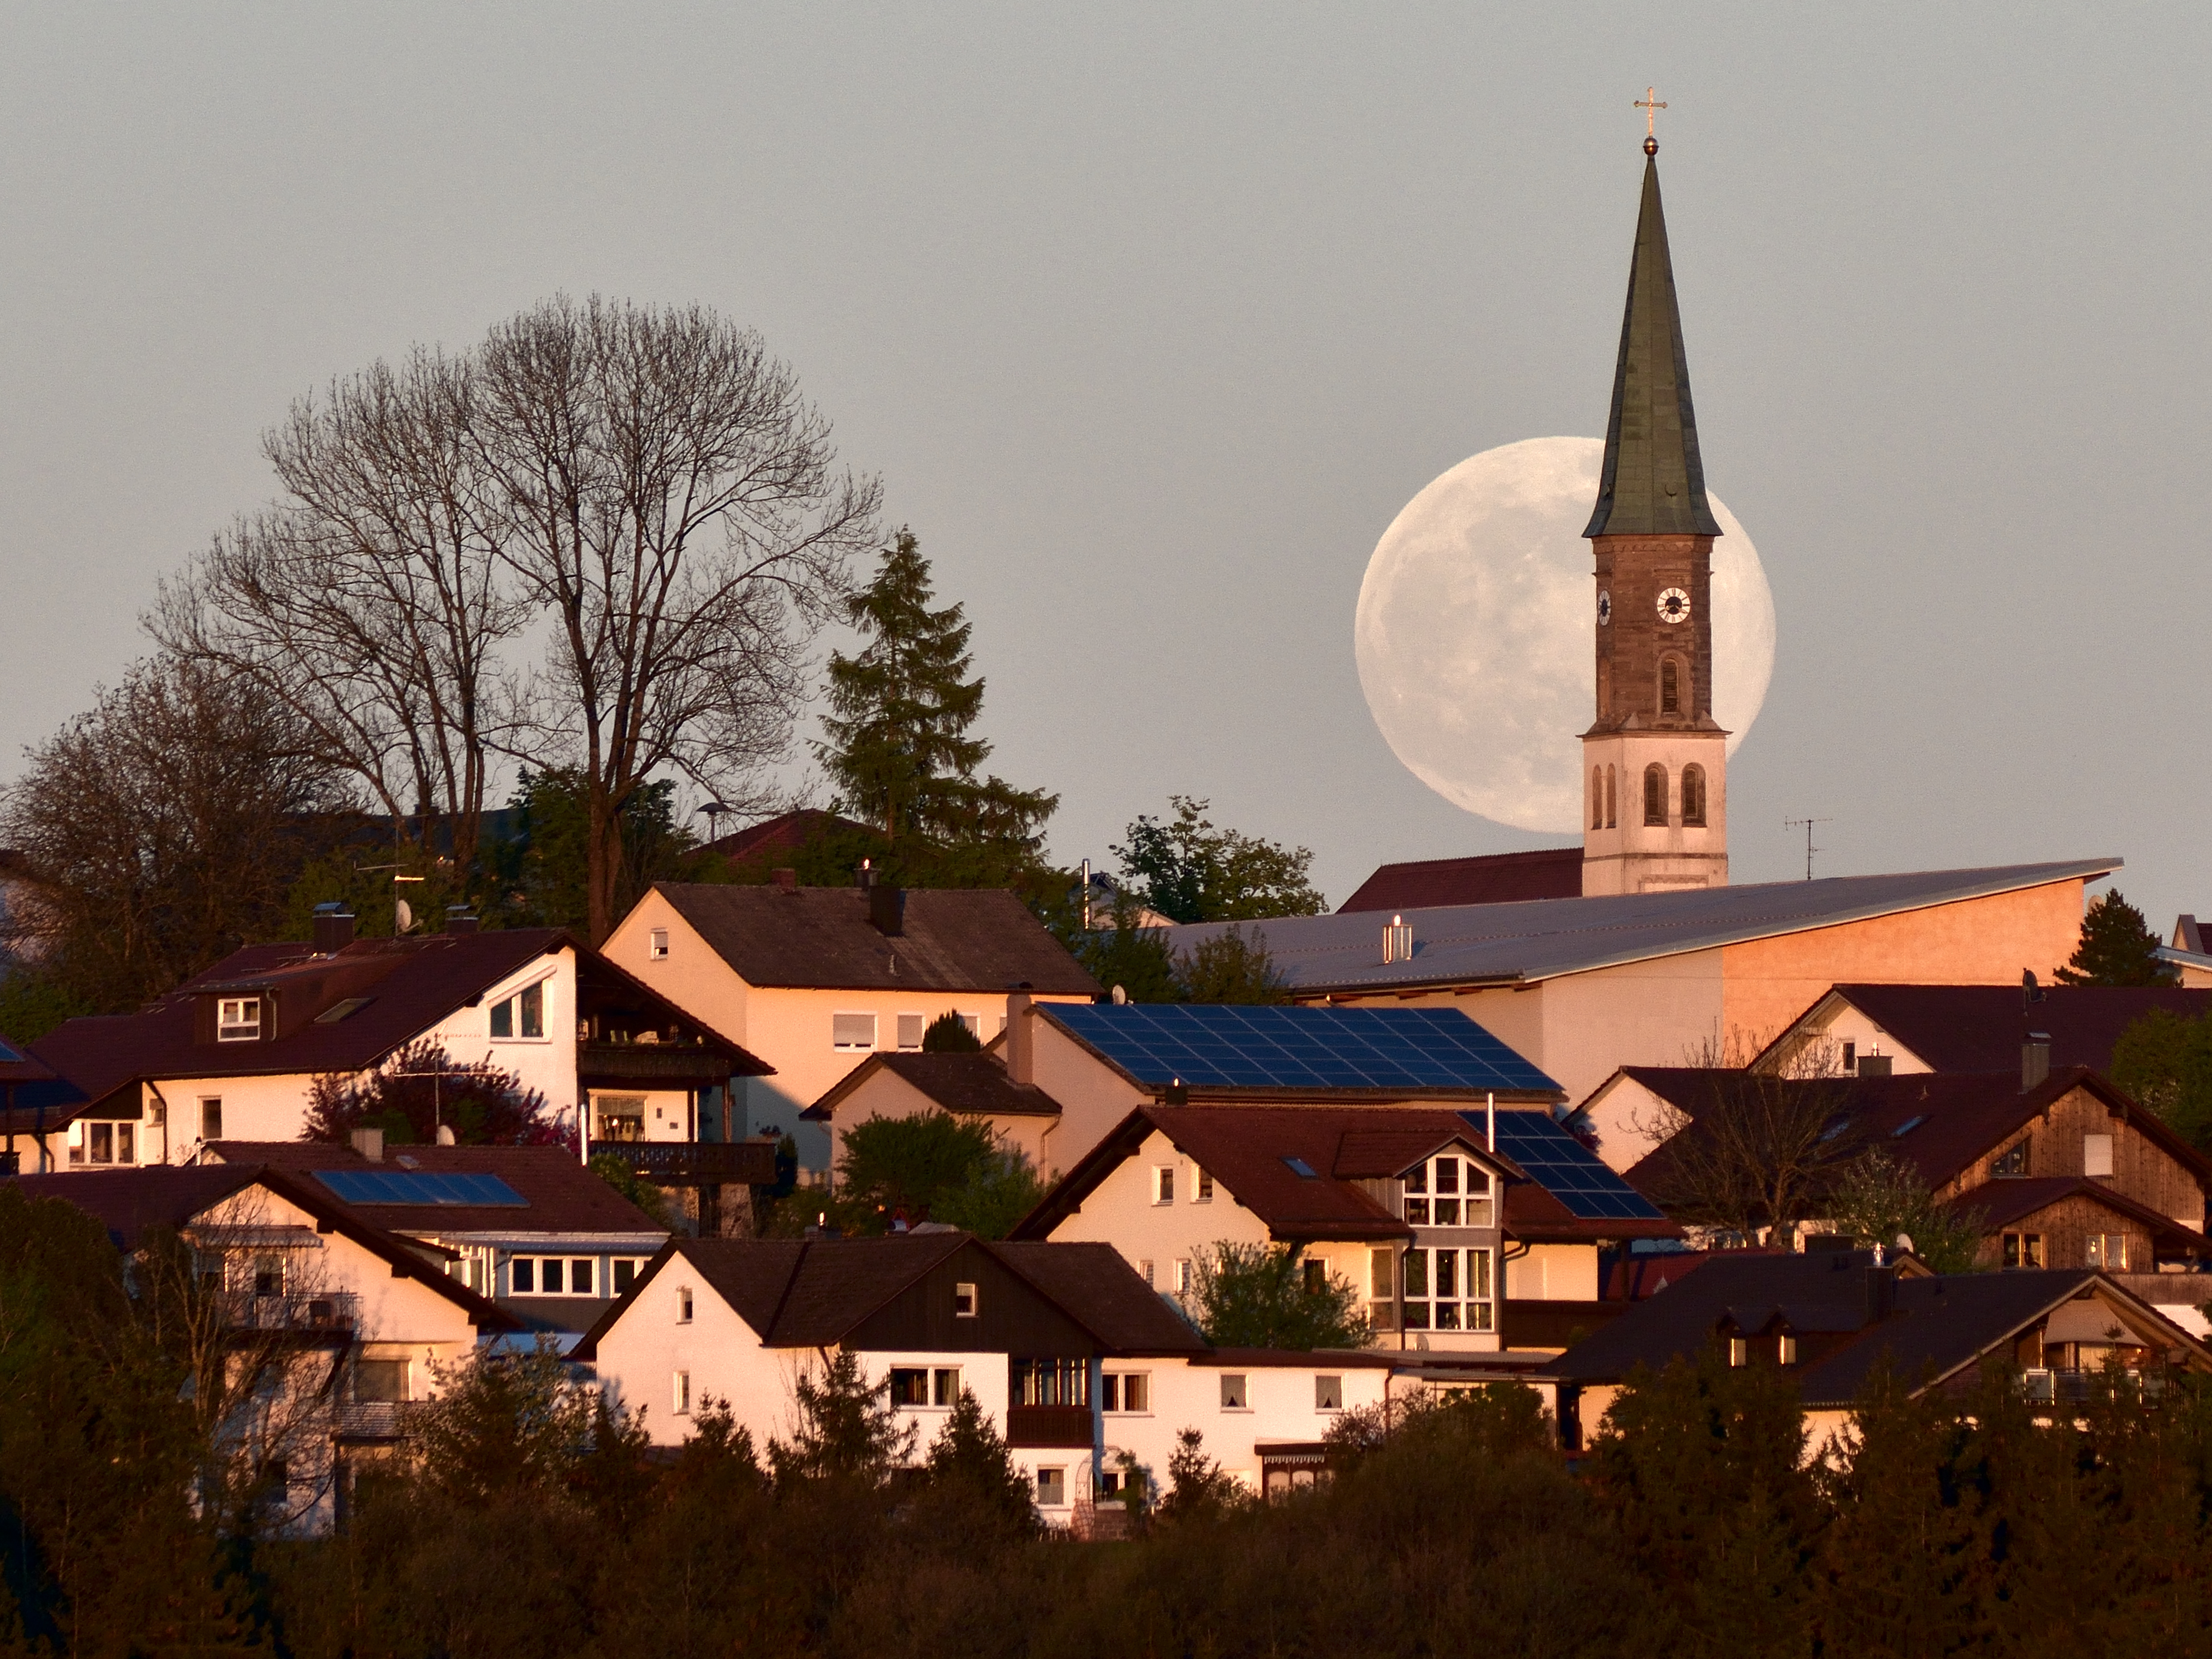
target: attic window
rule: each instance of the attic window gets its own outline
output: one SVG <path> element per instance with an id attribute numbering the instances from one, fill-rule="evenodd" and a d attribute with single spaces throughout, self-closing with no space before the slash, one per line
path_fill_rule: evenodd
<path id="1" fill-rule="evenodd" d="M 525 988 L 515 995 L 491 1006 L 489 1016 L 489 1036 L 495 1039 L 542 1039 L 544 1036 L 544 985 L 543 980 Z"/>
<path id="2" fill-rule="evenodd" d="M 1925 1114 L 1915 1115 L 1892 1131 L 1892 1139 L 1899 1139 L 1909 1133 L 1927 1121 Z"/>
<path id="3" fill-rule="evenodd" d="M 315 1017 L 314 1024 L 334 1024 L 342 1021 L 367 1006 L 373 999 L 366 997 L 355 997 L 343 1000 Z"/>
<path id="4" fill-rule="evenodd" d="M 2029 1138 L 2025 1138 L 1992 1159 L 1990 1172 L 1992 1178 L 2027 1176 L 2029 1170 Z"/>
<path id="5" fill-rule="evenodd" d="M 1319 1180 L 1318 1173 L 1307 1163 L 1298 1157 L 1285 1156 L 1282 1160 L 1291 1171 L 1302 1179 L 1311 1180 Z"/>
<path id="6" fill-rule="evenodd" d="M 219 999 L 217 1006 L 217 1039 L 221 1042 L 257 1041 L 261 1036 L 261 1000 L 257 998 Z"/>
<path id="7" fill-rule="evenodd" d="M 667 960 L 669 954 L 669 944 L 668 931 L 663 927 L 649 930 L 649 956 L 651 960 L 658 961 Z"/>
<path id="8" fill-rule="evenodd" d="M 1822 1143 L 1830 1142 L 1844 1133 L 1851 1125 L 1849 1117 L 1838 1117 L 1823 1130 L 1820 1138 Z"/>

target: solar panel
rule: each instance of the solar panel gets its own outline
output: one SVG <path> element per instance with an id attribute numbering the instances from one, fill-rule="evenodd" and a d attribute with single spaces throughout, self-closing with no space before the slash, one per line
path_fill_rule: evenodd
<path id="1" fill-rule="evenodd" d="M 0 1042 L 0 1063 L 21 1062 L 24 1057 L 4 1042 Z"/>
<path id="2" fill-rule="evenodd" d="M 1664 1220 L 1662 1213 L 1547 1114 L 1530 1111 L 1498 1112 L 1496 1119 L 1498 1147 L 1578 1218 L 1598 1220 Z M 1480 1130 L 1486 1125 L 1483 1113 L 1464 1113 L 1462 1117 Z"/>
<path id="3" fill-rule="evenodd" d="M 1502 1090 L 1514 1091 L 1552 1091 L 1552 1079 L 1473 1020 L 1453 1009 L 1382 1009 L 1261 1006 L 1046 1005 L 1043 1012 L 1141 1083 L 1161 1087 L 1177 1080 L 1201 1087 Z"/>
<path id="4" fill-rule="evenodd" d="M 499 1176 L 479 1173 L 451 1173 L 356 1169 L 314 1172 L 316 1179 L 344 1201 L 356 1204 L 468 1206 L 526 1206 L 526 1200 Z"/>

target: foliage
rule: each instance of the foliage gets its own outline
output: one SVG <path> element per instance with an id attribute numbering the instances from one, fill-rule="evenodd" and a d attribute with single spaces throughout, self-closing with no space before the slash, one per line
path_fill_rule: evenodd
<path id="1" fill-rule="evenodd" d="M 483 1350 L 451 1365 L 433 1363 L 434 1397 L 410 1408 L 410 1447 L 422 1477 L 441 1498 L 477 1508 L 519 1494 L 563 1490 L 591 1448 L 595 1401 L 571 1378 L 568 1369 L 549 1340 L 524 1353 Z"/>
<path id="2" fill-rule="evenodd" d="M 791 1440 L 771 1442 L 769 1455 L 774 1480 L 781 1489 L 799 1482 L 826 1482 L 879 1488 L 909 1455 L 917 1430 L 913 1423 L 902 1421 L 888 1401 L 888 1383 L 867 1383 L 857 1352 L 840 1348 L 817 1376 L 800 1375 L 793 1385 L 800 1418 Z"/>
<path id="3" fill-rule="evenodd" d="M 1204 1450 L 1203 1434 L 1196 1428 L 1186 1427 L 1178 1432 L 1176 1448 L 1169 1461 L 1169 1487 L 1158 1506 L 1158 1516 L 1163 1522 L 1182 1522 L 1218 1519 L 1248 1502 L 1249 1495 L 1239 1481 L 1222 1469 L 1217 1461 Z"/>
<path id="4" fill-rule="evenodd" d="M 1164 929 L 1143 927 L 1139 921 L 1141 908 L 1133 895 L 1117 894 L 1111 913 L 1112 925 L 1083 931 L 1079 925 L 1065 930 L 1062 939 L 1087 972 L 1103 987 L 1121 987 L 1129 1002 L 1168 1003 L 1184 1000 L 1184 989 L 1177 975 L 1176 957 Z"/>
<path id="5" fill-rule="evenodd" d="M 2115 889 L 2091 902 L 2085 913 L 2078 947 L 2067 965 L 2054 970 L 2058 982 L 2074 986 L 2142 987 L 2179 983 L 2178 971 L 2156 957 L 2162 941 L 2148 927 L 2144 915 Z"/>
<path id="6" fill-rule="evenodd" d="M 1005 1536 L 1026 1535 L 1036 1530 L 1037 1522 L 1028 1480 L 1015 1468 L 1006 1442 L 993 1426 L 973 1390 L 964 1386 L 929 1449 L 924 1467 L 930 1492 L 930 1506 L 945 1518 L 939 1524 L 963 1525 Z"/>
<path id="7" fill-rule="evenodd" d="M 988 1239 L 1004 1238 L 1042 1200 L 1046 1188 L 1024 1154 L 1013 1148 L 1002 1148 L 972 1170 L 963 1184 L 940 1194 L 933 1204 L 930 1218 Z"/>
<path id="8" fill-rule="evenodd" d="M 880 828 L 895 848 L 914 836 L 940 848 L 994 847 L 1009 850 L 1020 863 L 1034 862 L 1041 851 L 1042 825 L 1059 803 L 1056 794 L 1017 789 L 996 776 L 975 777 L 992 746 L 969 733 L 981 714 L 986 682 L 970 676 L 969 625 L 959 603 L 932 611 L 930 569 L 910 529 L 901 528 L 869 586 L 847 597 L 845 618 L 868 641 L 856 655 L 833 654 L 829 662 L 827 744 L 817 746 L 817 757 L 841 793 L 844 809 Z"/>
<path id="9" fill-rule="evenodd" d="M 1656 1122 L 1635 1126 L 1661 1144 L 1652 1159 L 1648 1189 L 1671 1217 L 1752 1243 L 1764 1237 L 1785 1246 L 1791 1244 L 1797 1224 L 1820 1212 L 1837 1177 L 1863 1147 L 1843 1115 L 1850 1085 L 1844 1079 L 1787 1077 L 1707 1066 L 1700 1097 L 1688 1112 L 1662 1102 Z"/>
<path id="10" fill-rule="evenodd" d="M 602 1152 L 592 1154 L 587 1166 L 626 1200 L 665 1228 L 672 1225 L 665 1192 L 638 1174 L 630 1160 L 617 1152 Z"/>
<path id="11" fill-rule="evenodd" d="M 359 1127 L 382 1128 L 388 1144 L 432 1144 L 442 1125 L 463 1145 L 546 1146 L 568 1144 L 574 1132 L 552 1115 L 541 1092 L 525 1088 L 519 1075 L 489 1064 L 456 1065 L 436 1040 L 424 1036 L 397 1050 L 383 1065 L 366 1074 L 325 1074 L 316 1077 L 310 1087 L 305 1139 L 343 1143 Z"/>
<path id="12" fill-rule="evenodd" d="M 2200 1151 L 2212 1150 L 2212 1017 L 2190 1018 L 2165 1009 L 2152 1009 L 2130 1024 L 2115 1043 L 2109 1069 L 2113 1083 L 2150 1109 Z"/>
<path id="13" fill-rule="evenodd" d="M 1238 921 L 1320 914 L 1327 905 L 1308 878 L 1312 853 L 1214 826 L 1204 815 L 1211 802 L 1176 794 L 1170 799 L 1175 817 L 1166 822 L 1142 814 L 1127 828 L 1127 843 L 1112 848 L 1121 862 L 1124 885 L 1141 896 L 1145 905 L 1177 922 Z"/>
<path id="14" fill-rule="evenodd" d="M 1216 1346 L 1301 1350 L 1361 1347 L 1368 1339 L 1369 1327 L 1357 1288 L 1349 1281 L 1325 1272 L 1322 1262 L 1306 1261 L 1297 1245 L 1245 1244 L 1224 1240 L 1194 1257 L 1192 1297 L 1194 1322 Z"/>
<path id="15" fill-rule="evenodd" d="M 905 1117 L 870 1119 L 845 1133 L 837 1165 L 836 1222 L 848 1232 L 881 1233 L 902 1213 L 908 1221 L 939 1220 L 990 1237 L 1000 1237 L 1042 1197 L 1042 1188 L 1024 1157 L 1000 1146 L 988 1124 L 939 1110 Z"/>
<path id="16" fill-rule="evenodd" d="M 95 1012 L 94 1006 L 79 997 L 53 973 L 40 967 L 22 966 L 0 975 L 0 1038 L 11 1038 L 22 1044 L 34 1042 L 66 1020 Z"/>
<path id="17" fill-rule="evenodd" d="M 1184 1001 L 1204 1004 L 1281 1004 L 1290 1001 L 1287 988 L 1268 951 L 1264 932 L 1255 928 L 1248 939 L 1239 925 L 1232 924 L 1220 933 L 1197 944 L 1177 960 L 1177 981 Z"/>
<path id="18" fill-rule="evenodd" d="M 1973 1272 L 1979 1252 L 1983 1231 L 1968 1202 L 1956 1206 L 1937 1200 L 1911 1166 L 1883 1149 L 1865 1152 L 1844 1167 L 1832 1186 L 1826 1217 L 1836 1228 L 1863 1245 L 1891 1248 L 1900 1237 L 1910 1237 L 1911 1251 L 1936 1272 L 1945 1274 Z"/>
<path id="19" fill-rule="evenodd" d="M 924 1032 L 921 1048 L 923 1053 L 981 1053 L 984 1045 L 957 1011 L 947 1010 L 929 1023 Z"/>
<path id="20" fill-rule="evenodd" d="M 497 911 L 507 925 L 562 927 L 582 931 L 589 926 L 592 846 L 587 778 L 575 768 L 552 767 L 521 772 L 509 805 L 514 833 L 489 851 L 503 897 Z M 640 784 L 617 813 L 620 848 L 611 893 L 617 915 L 623 915 L 655 881 L 678 878 L 696 838 L 678 821 L 674 781 L 664 779 Z"/>

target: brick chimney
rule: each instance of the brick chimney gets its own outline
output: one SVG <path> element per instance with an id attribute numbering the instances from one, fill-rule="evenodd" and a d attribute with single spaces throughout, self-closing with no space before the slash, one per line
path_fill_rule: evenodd
<path id="1" fill-rule="evenodd" d="M 1035 1083 L 1034 1049 L 1035 1039 L 1030 1015 L 1033 1001 L 1030 981 L 1021 981 L 1010 988 L 1007 1003 L 1006 1049 L 1006 1060 L 1009 1079 L 1017 1085 L 1031 1085 Z"/>
<path id="2" fill-rule="evenodd" d="M 902 936 L 902 915 L 905 895 L 902 887 L 888 884 L 872 884 L 867 890 L 871 923 L 885 938 L 897 938 Z"/>
<path id="3" fill-rule="evenodd" d="M 313 915 L 313 943 L 315 954 L 333 956 L 350 945 L 355 940 L 355 918 L 342 902 L 331 902 L 315 905 Z"/>
<path id="4" fill-rule="evenodd" d="M 2046 1032 L 2028 1032 L 2023 1043 L 2021 1063 L 2021 1091 L 2025 1093 L 2036 1088 L 2046 1080 L 2050 1073 L 2051 1038 Z"/>
<path id="5" fill-rule="evenodd" d="M 795 895 L 797 890 L 796 869 L 790 867 L 776 867 L 771 872 L 775 886 L 780 892 L 788 895 Z"/>

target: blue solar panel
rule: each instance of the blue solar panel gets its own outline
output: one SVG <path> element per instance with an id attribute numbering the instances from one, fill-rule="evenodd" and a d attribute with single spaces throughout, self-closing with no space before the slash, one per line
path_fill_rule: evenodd
<path id="1" fill-rule="evenodd" d="M 526 1200 L 499 1176 L 477 1173 L 450 1173 L 359 1169 L 315 1172 L 315 1178 L 346 1202 L 356 1204 L 467 1206 L 526 1206 Z"/>
<path id="2" fill-rule="evenodd" d="M 1599 1220 L 1664 1220 L 1662 1213 L 1546 1113 L 1529 1111 L 1500 1112 L 1496 1116 L 1498 1147 L 1579 1218 Z M 1486 1126 L 1484 1113 L 1464 1113 L 1463 1118 L 1480 1131 Z"/>
<path id="3" fill-rule="evenodd" d="M 1442 1008 L 1367 1009 L 1316 1006 L 1060 1004 L 1045 1006 L 1043 1012 L 1142 1084 L 1162 1087 L 1176 1080 L 1199 1087 L 1498 1090 L 1548 1092 L 1558 1086 L 1547 1076 L 1464 1014 Z"/>
<path id="4" fill-rule="evenodd" d="M 0 1041 L 0 1063 L 21 1062 L 24 1057 L 3 1041 Z"/>

